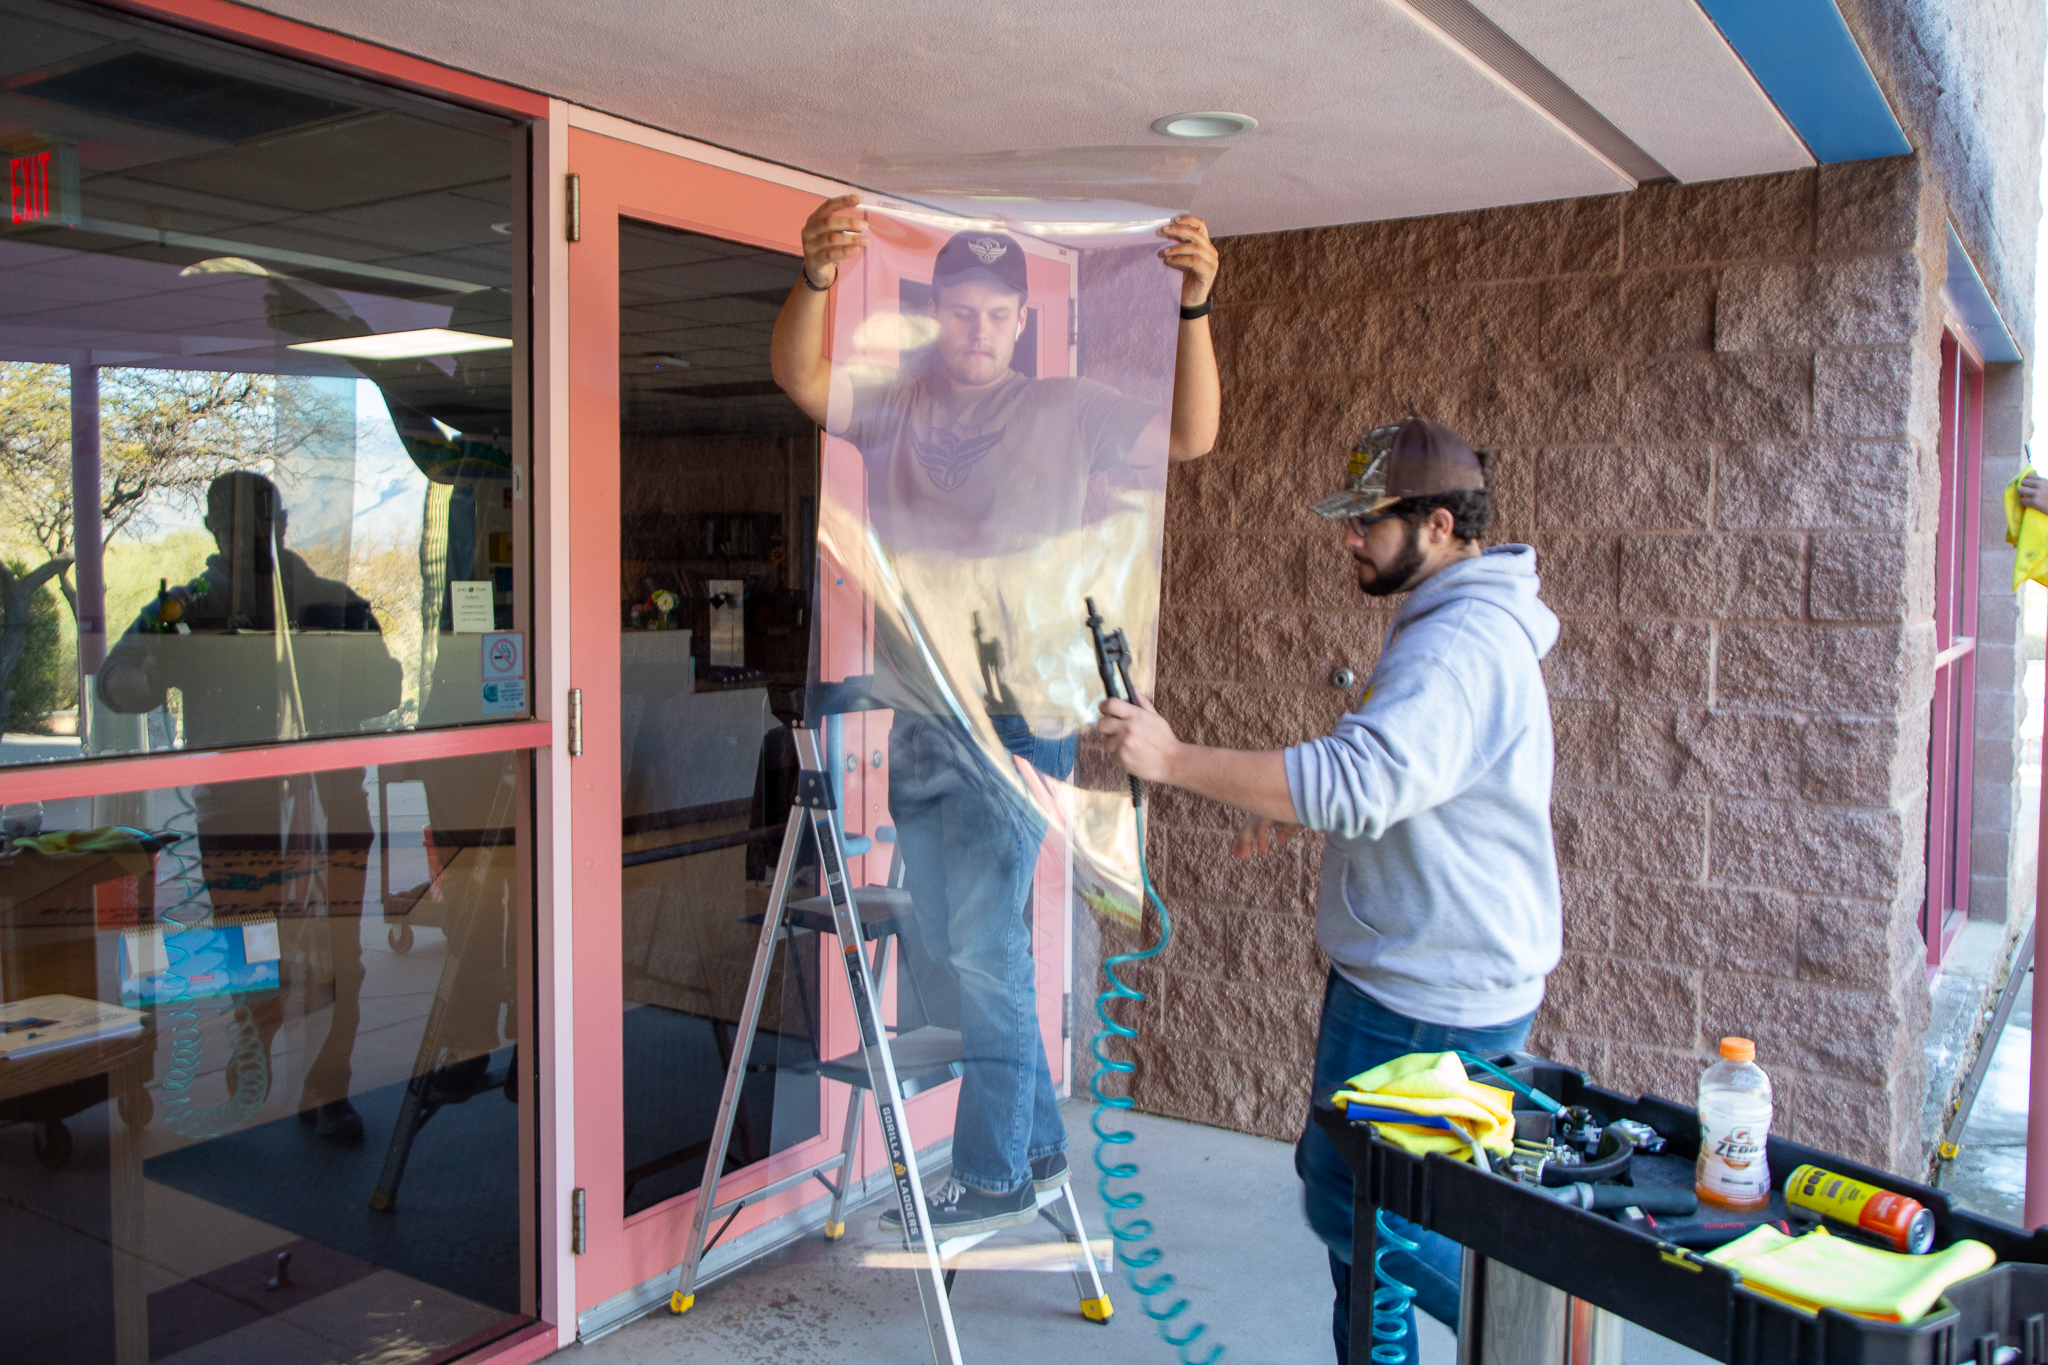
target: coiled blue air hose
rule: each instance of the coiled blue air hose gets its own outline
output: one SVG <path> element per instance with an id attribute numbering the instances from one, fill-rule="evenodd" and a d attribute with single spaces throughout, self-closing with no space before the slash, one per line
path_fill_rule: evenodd
<path id="1" fill-rule="evenodd" d="M 172 925 L 162 936 L 168 963 L 166 975 L 176 983 L 170 1003 L 169 1057 L 161 1087 L 167 1109 L 166 1124 L 179 1136 L 198 1141 L 218 1137 L 237 1128 L 265 1102 L 270 1084 L 270 1063 L 248 1005 L 235 1007 L 229 1023 L 229 1041 L 234 1062 L 232 1091 L 225 1101 L 205 1109 L 193 1109 L 191 1092 L 203 1055 L 202 1033 L 190 982 L 181 969 L 193 954 L 177 938 L 211 918 L 211 907 L 198 850 L 197 813 L 184 789 L 173 789 L 180 807 L 171 819 L 171 832 L 178 836 L 164 848 L 175 864 L 168 882 L 176 888 L 176 904 L 158 916 Z"/>
<path id="2" fill-rule="evenodd" d="M 1131 1144 L 1137 1135 L 1132 1130 L 1104 1128 L 1104 1119 L 1111 1111 L 1130 1110 L 1136 1102 L 1129 1094 L 1107 1095 L 1102 1088 L 1105 1077 L 1134 1073 L 1135 1062 L 1109 1058 L 1102 1049 L 1108 1038 L 1137 1039 L 1138 1028 L 1118 1023 L 1107 1010 L 1114 1000 L 1144 1001 L 1147 997 L 1118 977 L 1117 967 L 1157 957 L 1169 944 L 1172 932 L 1171 917 L 1151 882 L 1145 859 L 1144 812 L 1137 810 L 1139 876 L 1146 897 L 1160 915 L 1161 932 L 1158 942 L 1148 949 L 1111 955 L 1102 966 L 1110 987 L 1097 996 L 1096 1009 L 1103 1026 L 1089 1044 L 1098 1064 L 1090 1086 L 1097 1103 L 1090 1123 L 1098 1140 L 1094 1157 L 1099 1176 L 1098 1184 L 1117 1258 L 1146 1315 L 1153 1320 L 1163 1341 L 1177 1349 L 1182 1365 L 1212 1365 L 1224 1355 L 1224 1346 L 1216 1345 L 1198 1359 L 1192 1351 L 1209 1328 L 1199 1321 L 1176 1335 L 1173 1324 L 1190 1306 L 1184 1297 L 1161 1309 L 1152 1301 L 1172 1291 L 1175 1277 L 1163 1272 L 1146 1282 L 1137 1273 L 1155 1266 L 1163 1256 L 1162 1247 L 1137 1248 L 1135 1244 L 1148 1239 L 1154 1229 L 1148 1220 L 1135 1216 L 1120 1224 L 1116 1214 L 1141 1208 L 1145 1195 L 1135 1190 L 1113 1195 L 1109 1182 L 1135 1180 L 1141 1168 L 1133 1161 L 1110 1163 L 1105 1155 L 1109 1148 Z"/>
<path id="3" fill-rule="evenodd" d="M 1376 1210 L 1377 1235 L 1373 1269 L 1379 1285 L 1372 1294 L 1371 1330 L 1374 1340 L 1369 1357 L 1377 1365 L 1403 1365 L 1411 1354 L 1403 1342 L 1410 1332 L 1409 1312 L 1418 1292 L 1392 1275 L 1384 1266 L 1384 1257 L 1399 1251 L 1412 1252 L 1418 1250 L 1418 1244 L 1393 1231 L 1387 1221 L 1384 1210 Z"/>

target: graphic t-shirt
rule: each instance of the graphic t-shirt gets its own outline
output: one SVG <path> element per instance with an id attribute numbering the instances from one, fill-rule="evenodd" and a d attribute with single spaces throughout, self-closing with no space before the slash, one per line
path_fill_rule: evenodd
<path id="1" fill-rule="evenodd" d="M 936 374 L 854 386 L 849 419 L 840 434 L 858 448 L 868 469 L 868 515 L 881 550 L 901 562 L 906 597 L 917 582 L 938 588 L 901 603 L 902 617 L 877 600 L 876 666 L 879 684 L 897 706 L 930 713 L 948 710 L 935 686 L 929 659 L 906 637 L 906 628 L 952 639 L 974 628 L 1000 644 L 1011 691 L 1040 626 L 1022 606 L 1043 574 L 1032 562 L 1072 547 L 1074 536 L 1100 515 L 1106 481 L 1122 472 L 1164 462 L 1165 450 L 1140 451 L 1140 437 L 1160 412 L 1154 405 L 1085 378 L 1032 378 L 1013 372 L 987 389 L 960 394 Z M 1011 704 L 979 688 L 975 699 L 998 713 Z M 1036 711 L 1027 685 L 1017 704 L 1028 714 Z M 958 570 L 932 574 L 934 565 Z"/>
<path id="2" fill-rule="evenodd" d="M 959 394 L 936 376 L 854 386 L 850 418 L 842 434 L 860 450 L 869 472 L 869 506 L 876 532 L 885 546 L 898 551 L 944 551 L 966 556 L 1000 555 L 1077 528 L 1084 522 L 1091 477 L 1130 465 L 1140 435 L 1159 412 L 1154 406 L 1084 377 L 1034 379 L 1013 371 L 988 389 Z"/>

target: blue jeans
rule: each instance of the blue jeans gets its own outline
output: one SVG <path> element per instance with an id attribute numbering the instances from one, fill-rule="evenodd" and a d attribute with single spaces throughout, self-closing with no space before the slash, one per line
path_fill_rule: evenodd
<path id="1" fill-rule="evenodd" d="M 1314 1065 L 1313 1096 L 1329 1096 L 1351 1077 L 1405 1054 L 1464 1050 L 1482 1055 L 1520 1049 L 1526 1041 L 1534 1015 L 1486 1028 L 1453 1027 L 1415 1020 L 1385 1008 L 1332 970 L 1327 981 Z M 1338 1365 L 1349 1363 L 1354 1187 L 1350 1169 L 1312 1116 L 1296 1147 L 1295 1166 L 1304 1186 L 1304 1207 L 1310 1225 L 1327 1246 L 1336 1296 L 1332 1327 Z M 1401 1237 L 1419 1244 L 1417 1252 L 1395 1252 L 1380 1262 L 1388 1273 L 1417 1291 L 1416 1305 L 1455 1331 L 1458 1325 L 1461 1247 L 1390 1213 L 1385 1220 Z M 1414 1309 L 1405 1311 L 1404 1361 L 1416 1362 Z"/>
<path id="2" fill-rule="evenodd" d="M 988 760 L 951 721 L 898 712 L 890 735 L 890 808 L 914 910 L 912 928 L 924 958 L 937 964 L 957 989 L 959 1024 L 965 1056 L 953 1140 L 953 1177 L 983 1194 L 1012 1192 L 1030 1178 L 1029 1160 L 1063 1150 L 1067 1142 L 1039 1032 L 1030 918 L 1033 878 L 1046 827 L 1043 819 L 999 779 Z"/>

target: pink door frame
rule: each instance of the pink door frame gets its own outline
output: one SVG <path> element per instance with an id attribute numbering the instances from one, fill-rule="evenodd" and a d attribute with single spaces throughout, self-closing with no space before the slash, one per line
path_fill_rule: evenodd
<path id="1" fill-rule="evenodd" d="M 1982 447 L 1983 372 L 1981 363 L 1951 331 L 1942 340 L 1939 514 L 1937 539 L 1935 620 L 1936 636 L 1935 685 L 1931 707 L 1926 882 L 1921 918 L 1929 978 L 1939 974 L 1947 951 L 1968 916 L 1971 867 L 1970 846 L 1974 729 L 1975 657 L 1981 504 L 1979 481 Z"/>

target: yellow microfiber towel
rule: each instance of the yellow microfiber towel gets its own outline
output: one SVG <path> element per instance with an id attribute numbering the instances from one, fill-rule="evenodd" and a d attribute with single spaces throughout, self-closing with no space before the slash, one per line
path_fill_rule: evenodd
<path id="1" fill-rule="evenodd" d="M 1765 1224 L 1705 1256 L 1739 1273 L 1747 1287 L 1811 1313 L 1827 1306 L 1881 1321 L 1913 1322 L 1928 1314 L 1948 1286 L 1992 1268 L 1996 1254 L 1984 1243 L 1965 1239 L 1937 1252 L 1918 1256 L 1895 1253 L 1816 1230 L 1795 1238 Z"/>
<path id="2" fill-rule="evenodd" d="M 2017 548 L 2013 576 L 2013 588 L 2016 592 L 2024 582 L 2033 581 L 2048 585 L 2048 515 L 2029 507 L 2022 507 L 2019 501 L 2018 485 L 2033 470 L 2024 470 L 2005 487 L 2003 499 L 2007 525 L 2006 541 Z"/>
<path id="3" fill-rule="evenodd" d="M 134 875 L 147 875 L 153 866 L 145 850 L 132 834 L 118 827 L 109 826 L 92 829 L 59 831 L 48 834 L 19 838 L 13 841 L 15 847 L 34 851 L 47 856 L 90 853 L 111 853 L 126 871 Z"/>
<path id="4" fill-rule="evenodd" d="M 1442 1117 L 1478 1139 L 1483 1149 L 1504 1156 L 1513 1150 L 1512 1092 L 1471 1081 L 1455 1052 L 1409 1054 L 1352 1077 L 1333 1097 L 1336 1107 L 1347 1110 L 1350 1104 Z M 1470 1158 L 1470 1142 L 1438 1128 L 1375 1121 L 1374 1127 L 1382 1138 L 1416 1155 L 1438 1152 Z"/>

